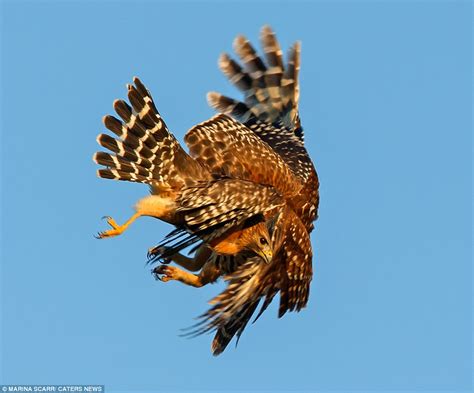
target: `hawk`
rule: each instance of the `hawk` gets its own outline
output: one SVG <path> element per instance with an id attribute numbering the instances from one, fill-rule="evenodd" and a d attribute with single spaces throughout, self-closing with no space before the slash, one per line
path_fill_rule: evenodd
<path id="1" fill-rule="evenodd" d="M 207 100 L 220 114 L 191 128 L 185 135 L 185 142 L 189 149 L 188 154 L 168 129 L 157 109 L 150 93 L 138 78 L 127 88 L 130 105 L 121 100 L 114 101 L 114 108 L 120 118 L 104 116 L 104 124 L 117 138 L 104 134 L 98 135 L 97 142 L 111 152 L 99 152 L 94 155 L 95 162 L 103 167 L 96 173 L 103 178 L 144 183 L 149 185 L 151 194 L 138 202 L 133 216 L 121 226 L 110 217 L 106 217 L 111 229 L 98 234 L 99 239 L 119 235 L 137 218 L 144 215 L 158 218 L 176 227 L 158 246 L 149 250 L 149 260 L 163 263 L 152 271 L 162 281 L 178 280 L 186 284 L 199 287 L 223 277 L 228 284 L 225 290 L 209 302 L 213 305 L 187 334 L 196 335 L 216 330 L 212 346 L 213 355 L 221 354 L 233 337 L 239 338 L 261 302 L 255 322 L 276 296 L 280 292 L 279 318 L 289 311 L 299 311 L 307 304 L 312 276 L 312 250 L 309 235 L 316 219 L 319 201 L 319 181 L 313 164 L 304 146 L 304 136 L 298 112 L 299 89 L 300 43 L 291 46 L 285 65 L 279 44 L 271 28 L 264 25 L 261 34 L 265 62 L 258 54 L 246 38 L 239 35 L 234 42 L 234 49 L 241 60 L 242 66 L 225 53 L 219 59 L 219 68 L 244 95 L 242 102 L 211 91 Z M 184 256 L 179 252 L 192 245 L 193 257 Z M 196 275 L 170 265 L 173 261 Z"/>

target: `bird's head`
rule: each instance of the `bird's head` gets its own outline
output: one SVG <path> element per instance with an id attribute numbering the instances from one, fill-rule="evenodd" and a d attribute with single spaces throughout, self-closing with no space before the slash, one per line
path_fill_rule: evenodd
<path id="1" fill-rule="evenodd" d="M 217 254 L 226 255 L 234 255 L 243 252 L 248 254 L 260 256 L 266 263 L 270 263 L 273 257 L 271 237 L 269 231 L 265 222 L 249 223 L 247 222 L 244 227 L 227 234 L 223 237 L 216 239 L 209 244 Z"/>
<path id="2" fill-rule="evenodd" d="M 247 243 L 246 248 L 259 256 L 267 263 L 270 263 L 272 260 L 273 254 L 271 238 L 267 226 L 264 222 L 261 222 L 253 226 Z"/>

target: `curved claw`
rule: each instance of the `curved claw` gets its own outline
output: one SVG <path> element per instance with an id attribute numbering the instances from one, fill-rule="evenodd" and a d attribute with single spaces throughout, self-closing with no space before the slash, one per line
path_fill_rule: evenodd
<path id="1" fill-rule="evenodd" d="M 150 264 L 156 261 L 156 257 L 154 253 L 153 254 L 153 249 L 149 249 L 147 253 L 147 264 Z"/>
<path id="2" fill-rule="evenodd" d="M 98 233 L 98 237 L 101 239 L 105 238 L 114 237 L 120 235 L 126 229 L 129 224 L 128 222 L 123 225 L 118 225 L 112 217 L 108 216 L 104 216 L 103 215 L 102 220 L 106 220 L 107 224 L 111 227 L 109 230 L 100 232 Z"/>
<path id="3" fill-rule="evenodd" d="M 150 248 L 149 250 L 148 248 L 147 255 L 147 259 L 150 259 L 154 257 L 154 249 L 156 248 Z"/>
<path id="4" fill-rule="evenodd" d="M 167 266 L 161 265 L 159 266 L 158 266 L 152 270 L 152 274 L 154 275 L 155 279 L 164 282 L 168 281 L 171 277 L 170 273 L 171 273 L 170 269 Z"/>
<path id="5" fill-rule="evenodd" d="M 161 257 L 161 253 L 162 254 L 166 251 L 167 247 L 163 246 L 161 247 L 154 247 L 149 249 L 147 253 L 147 257 L 150 263 L 151 262 L 158 260 L 160 263 L 164 264 L 168 264 L 172 261 L 171 258 L 165 258 Z"/>

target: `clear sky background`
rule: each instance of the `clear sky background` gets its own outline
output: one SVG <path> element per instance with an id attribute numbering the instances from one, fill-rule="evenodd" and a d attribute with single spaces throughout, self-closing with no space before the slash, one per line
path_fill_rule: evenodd
<path id="1" fill-rule="evenodd" d="M 2 2 L 2 125 L 1 348 L 2 384 L 105 384 L 107 391 L 376 391 L 424 391 L 471 392 L 471 279 L 471 4 L 467 1 L 183 2 L 8 2 Z M 95 135 L 104 131 L 101 116 L 111 112 L 113 99 L 126 97 L 125 85 L 137 74 L 148 85 L 164 118 L 180 140 L 189 128 L 213 115 L 204 98 L 209 89 L 239 96 L 217 69 L 218 54 L 231 50 L 233 37 L 242 32 L 256 43 L 261 26 L 267 23 L 274 27 L 285 51 L 294 40 L 302 40 L 301 115 L 306 134 L 306 144 L 319 172 L 321 184 L 320 218 L 312 235 L 315 273 L 309 305 L 303 312 L 276 320 L 276 302 L 257 323 L 246 330 L 236 351 L 233 344 L 218 359 L 210 356 L 210 335 L 191 340 L 178 337 L 179 331 L 207 308 L 206 302 L 222 289 L 223 283 L 198 289 L 154 281 L 146 264 L 146 250 L 157 243 L 170 228 L 150 218 L 139 219 L 122 237 L 100 241 L 92 236 L 107 225 L 99 219 L 108 213 L 121 222 L 130 216 L 135 201 L 147 194 L 147 186 L 97 179 L 91 157 L 98 148 Z"/>

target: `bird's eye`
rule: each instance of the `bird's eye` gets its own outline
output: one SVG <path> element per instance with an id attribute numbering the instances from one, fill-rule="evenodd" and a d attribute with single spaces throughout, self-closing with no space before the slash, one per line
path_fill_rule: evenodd
<path id="1" fill-rule="evenodd" d="M 265 245 L 268 244 L 267 240 L 265 238 L 261 237 L 260 239 L 260 243 L 261 245 Z"/>

